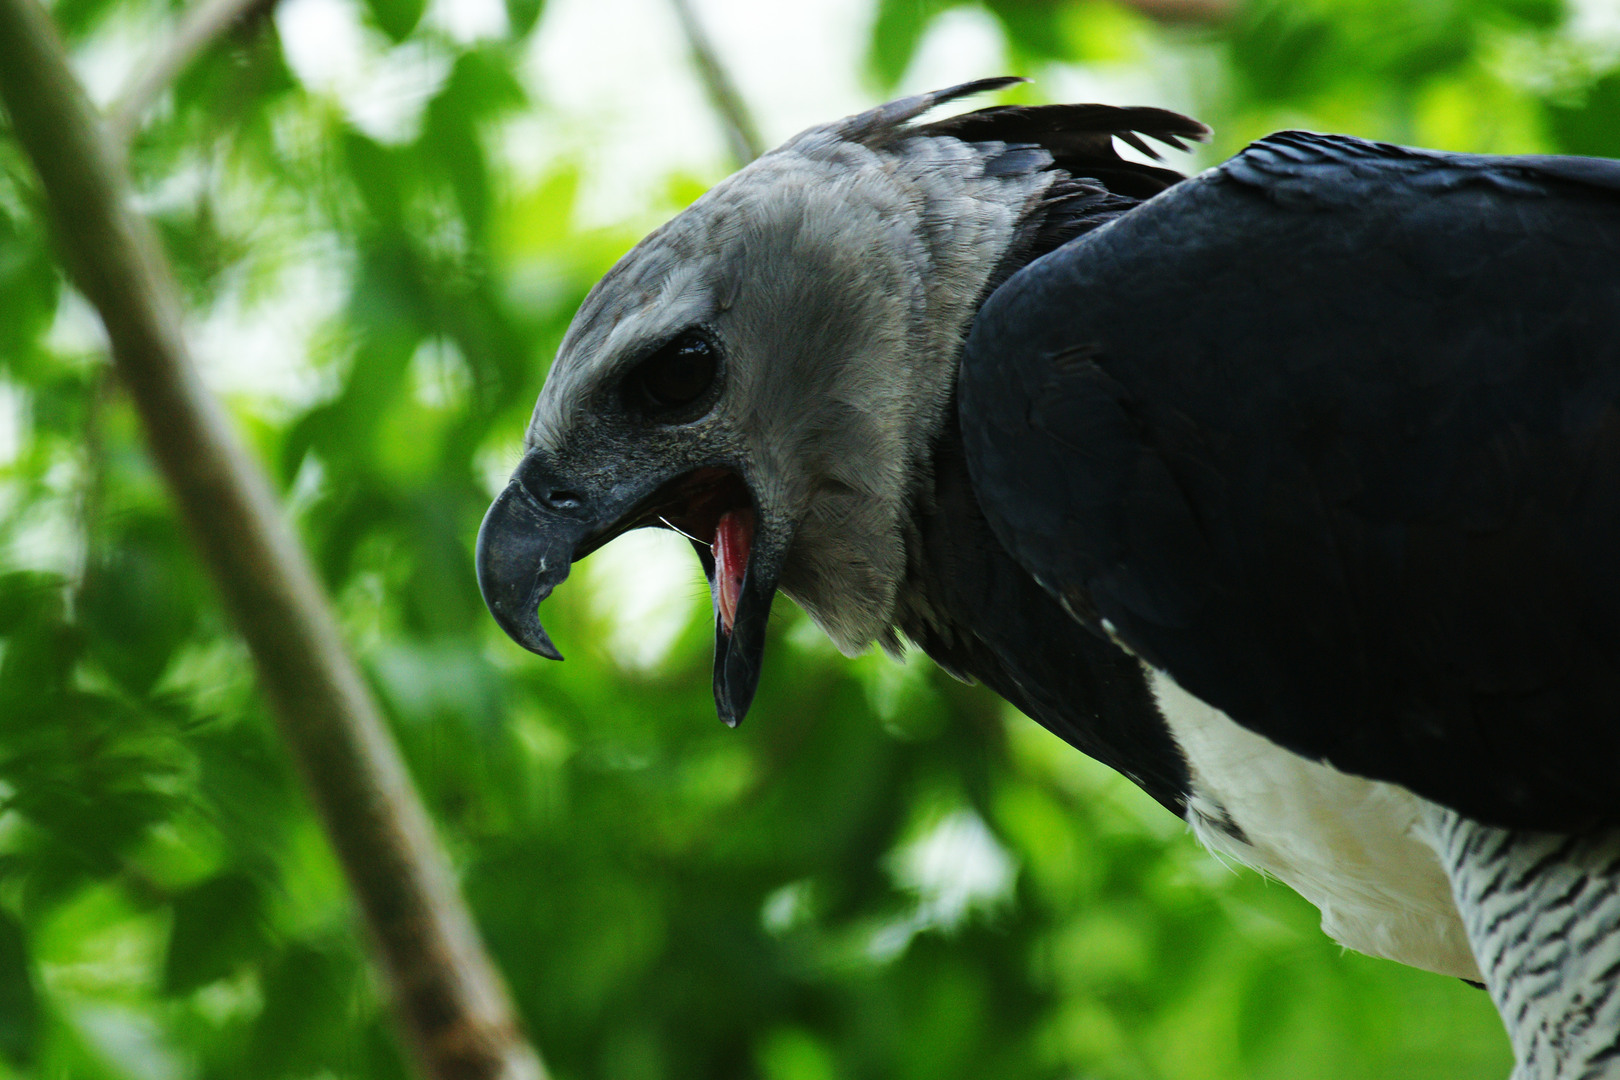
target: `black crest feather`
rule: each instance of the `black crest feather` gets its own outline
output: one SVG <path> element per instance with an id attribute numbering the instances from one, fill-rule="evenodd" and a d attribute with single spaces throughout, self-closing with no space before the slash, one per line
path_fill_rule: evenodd
<path id="1" fill-rule="evenodd" d="M 1119 194 L 1145 199 L 1183 178 L 1179 172 L 1121 158 L 1112 141 L 1118 139 L 1157 161 L 1161 157 L 1148 138 L 1177 150 L 1187 150 L 1187 141 L 1205 141 L 1210 130 L 1198 121 L 1172 111 L 1148 107 L 1119 107 L 1097 104 L 1060 104 L 1056 105 L 991 107 L 912 128 L 917 135 L 932 136 L 947 135 L 969 142 L 998 142 L 1014 146 L 1034 146 L 1048 151 L 1057 167 L 1074 176 L 1095 178 Z"/>
<path id="2" fill-rule="evenodd" d="M 835 128 L 840 136 L 880 150 L 912 138 L 948 136 L 972 143 L 1000 143 L 1011 149 L 1045 150 L 1055 166 L 1073 176 L 1094 178 L 1119 195 L 1147 198 L 1183 178 L 1177 171 L 1121 158 L 1113 144 L 1116 138 L 1156 161 L 1161 157 L 1149 140 L 1183 151 L 1189 141 L 1205 141 L 1211 132 L 1203 123 L 1169 110 L 1147 107 L 1120 107 L 1098 104 L 1067 104 L 1032 106 L 995 106 L 920 125 L 909 122 L 942 104 L 977 94 L 996 91 L 1028 80 L 1017 77 L 998 77 L 978 80 L 890 102 L 849 118 Z"/>

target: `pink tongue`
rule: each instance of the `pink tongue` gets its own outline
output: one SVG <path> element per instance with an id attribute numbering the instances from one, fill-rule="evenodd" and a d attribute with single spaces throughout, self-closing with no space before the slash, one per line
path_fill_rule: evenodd
<path id="1" fill-rule="evenodd" d="M 754 527 L 753 513 L 748 510 L 727 511 L 719 520 L 711 546 L 711 551 L 715 561 L 715 579 L 720 616 L 724 630 L 729 634 L 733 628 L 743 579 L 746 569 Z"/>

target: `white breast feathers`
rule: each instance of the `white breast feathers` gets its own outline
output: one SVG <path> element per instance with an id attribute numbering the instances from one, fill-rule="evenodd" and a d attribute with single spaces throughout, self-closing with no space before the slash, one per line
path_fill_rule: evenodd
<path id="1" fill-rule="evenodd" d="M 1285 750 L 1188 694 L 1164 673 L 1148 669 L 1156 702 L 1189 763 L 1191 780 L 1187 817 L 1196 835 L 1210 849 L 1284 881 L 1321 910 L 1323 931 L 1348 948 L 1441 973 L 1478 981 L 1479 972 L 1455 906 L 1449 881 L 1427 836 L 1425 801 L 1400 786 L 1358 778 Z"/>

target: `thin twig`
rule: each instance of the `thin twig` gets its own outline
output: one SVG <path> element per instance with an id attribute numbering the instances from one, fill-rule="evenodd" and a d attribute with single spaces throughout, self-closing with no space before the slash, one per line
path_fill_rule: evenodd
<path id="1" fill-rule="evenodd" d="M 173 36 L 135 69 L 135 74 L 109 107 L 107 125 L 109 135 L 117 146 L 126 146 L 135 135 L 145 114 L 169 86 L 217 39 L 235 26 L 261 17 L 269 12 L 277 0 L 202 0 L 186 12 Z"/>
<path id="2" fill-rule="evenodd" d="M 765 147 L 756 123 L 688 0 L 671 0 L 687 41 L 692 59 L 712 106 L 722 121 L 729 150 L 737 167 L 741 167 L 763 154 Z"/>
<path id="3" fill-rule="evenodd" d="M 342 643 L 329 607 L 262 471 L 247 454 L 217 402 L 202 385 L 186 350 L 172 274 L 143 219 L 131 211 L 119 157 L 72 73 L 50 18 L 36 0 L 0 0 L 0 94 L 17 138 L 39 172 L 64 261 L 105 324 L 116 369 L 138 408 L 154 455 L 210 571 L 255 659 L 260 683 L 363 911 L 388 978 L 405 1041 L 424 1074 L 437 1080 L 540 1080 L 544 1069 L 523 1036 L 501 981 L 483 951 L 435 834 L 364 683 Z"/>

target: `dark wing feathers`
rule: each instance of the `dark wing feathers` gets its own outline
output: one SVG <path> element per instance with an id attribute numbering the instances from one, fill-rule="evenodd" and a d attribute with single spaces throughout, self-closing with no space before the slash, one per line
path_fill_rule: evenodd
<path id="1" fill-rule="evenodd" d="M 1186 816 L 1187 764 L 1154 705 L 1141 666 L 1112 643 L 1070 620 L 1061 606 L 1020 567 L 992 535 L 970 484 L 957 425 L 950 421 L 938 444 L 927 497 L 914 507 L 908 544 L 908 574 L 898 606 L 900 630 L 952 674 L 981 681 L 1049 730 L 1092 757 L 1125 774 L 1179 818 Z"/>
<path id="2" fill-rule="evenodd" d="M 1620 191 L 1620 166 L 1608 159 L 1537 155 L 1503 156 L 1452 153 L 1372 142 L 1351 137 L 1286 130 L 1266 137 L 1219 167 L 1223 176 L 1263 192 L 1275 200 L 1299 199 L 1308 204 L 1349 206 L 1397 182 L 1413 191 L 1438 192 L 1460 188 L 1481 187 L 1534 199 L 1551 194 L 1562 183 L 1595 191 Z"/>
<path id="3" fill-rule="evenodd" d="M 1216 171 L 1179 185 L 1022 269 L 986 303 L 970 335 L 959 392 L 962 429 L 975 485 L 992 526 L 1017 559 L 1073 610 L 1110 623 L 1119 638 L 1190 691 L 1278 743 L 1356 774 L 1394 781 L 1487 822 L 1551 829 L 1620 817 L 1620 163 L 1580 159 L 1454 155 L 1287 132 L 1258 143 Z"/>

